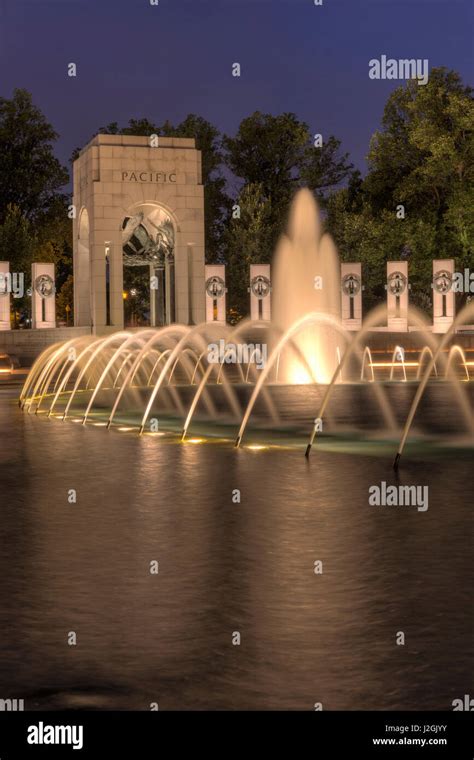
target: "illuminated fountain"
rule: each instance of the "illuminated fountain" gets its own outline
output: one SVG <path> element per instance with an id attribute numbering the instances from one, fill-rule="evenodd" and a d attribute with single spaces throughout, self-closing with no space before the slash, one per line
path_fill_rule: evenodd
<path id="1" fill-rule="evenodd" d="M 473 354 L 457 345 L 449 345 L 457 328 L 474 317 L 474 302 L 464 308 L 441 340 L 430 332 L 426 317 L 410 306 L 409 321 L 418 328 L 419 346 L 405 353 L 398 334 L 389 355 L 379 354 L 368 344 L 371 332 L 388 322 L 386 306 L 378 306 L 365 319 L 361 330 L 351 334 L 342 327 L 340 267 L 337 251 L 330 235 L 321 234 L 319 212 L 310 191 L 300 191 L 293 202 L 287 234 L 278 243 L 273 266 L 272 322 L 243 320 L 235 327 L 211 322 L 193 326 L 174 324 L 158 329 L 127 330 L 104 336 L 84 336 L 48 348 L 36 361 L 21 392 L 20 403 L 25 411 L 61 419 L 89 423 L 147 435 L 179 432 L 181 441 L 201 441 L 203 437 L 189 438 L 190 429 L 200 421 L 209 437 L 214 434 L 241 444 L 248 424 L 258 416 L 261 428 L 273 443 L 287 423 L 281 416 L 295 420 L 298 413 L 290 406 L 295 398 L 303 421 L 298 431 L 298 442 L 312 433 L 306 452 L 308 456 L 323 420 L 325 433 L 337 428 L 340 409 L 348 399 L 358 396 L 349 409 L 350 427 L 357 438 L 356 415 L 373 404 L 378 425 L 392 441 L 401 438 L 396 461 L 397 465 L 428 382 L 442 384 L 444 398 L 449 390 L 468 435 L 474 435 L 474 419 L 470 395 L 474 373 Z M 400 398 L 393 398 L 393 387 L 405 386 L 412 396 L 407 396 L 404 418 L 396 417 Z M 244 344 L 251 348 L 244 359 L 234 363 L 235 347 Z M 221 343 L 225 349 L 217 362 L 210 359 L 210 347 Z M 257 368 L 258 345 L 269 347 L 265 364 Z M 335 392 L 339 404 L 329 404 Z"/>
<path id="2" fill-rule="evenodd" d="M 283 236 L 275 252 L 273 268 L 273 284 L 272 319 L 276 327 L 284 333 L 308 314 L 323 314 L 333 319 L 329 324 L 316 321 L 295 335 L 294 342 L 304 356 L 311 373 L 296 355 L 288 356 L 281 370 L 281 379 L 291 384 L 318 382 L 325 383 L 329 382 L 336 367 L 337 357 L 338 331 L 333 328 L 340 327 L 341 316 L 340 271 L 339 257 L 332 238 L 327 234 L 321 235 L 319 211 L 313 196 L 307 189 L 297 193 L 290 215 L 288 236 Z"/>

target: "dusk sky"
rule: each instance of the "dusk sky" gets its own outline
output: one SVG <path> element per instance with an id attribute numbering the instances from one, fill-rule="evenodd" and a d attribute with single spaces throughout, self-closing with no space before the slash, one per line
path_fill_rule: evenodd
<path id="1" fill-rule="evenodd" d="M 242 118 L 257 110 L 276 114 L 289 110 L 308 123 L 312 132 L 338 136 L 356 165 L 364 171 L 370 135 L 378 127 L 387 96 L 400 82 L 369 80 L 368 63 L 371 58 L 428 58 L 430 67 L 443 65 L 460 72 L 466 84 L 472 84 L 473 3 L 469 0 L 323 0 L 323 7 L 314 7 L 314 0 L 160 0 L 156 8 L 147 0 L 0 0 L 1 38 L 1 96 L 10 97 L 14 87 L 27 88 L 60 135 L 55 153 L 66 164 L 74 148 L 85 144 L 100 127 L 114 120 L 124 125 L 131 117 L 178 123 L 191 111 L 208 119 L 224 132 L 234 134 Z M 77 78 L 67 77 L 67 64 L 77 63 Z M 241 78 L 231 77 L 232 63 L 241 63 Z"/>

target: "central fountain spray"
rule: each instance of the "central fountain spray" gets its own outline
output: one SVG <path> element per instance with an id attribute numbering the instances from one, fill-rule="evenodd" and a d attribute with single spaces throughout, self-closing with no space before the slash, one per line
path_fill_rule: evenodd
<path id="1" fill-rule="evenodd" d="M 318 206 L 311 192 L 303 188 L 295 196 L 291 210 L 287 235 L 282 236 L 275 253 L 273 268 L 273 290 L 272 307 L 274 324 L 284 333 L 301 318 L 311 313 L 323 314 L 333 318 L 335 327 L 341 323 L 340 267 L 338 253 L 330 234 L 321 234 L 320 215 Z M 295 337 L 294 342 L 304 357 L 311 370 L 311 374 L 294 351 L 280 364 L 279 379 L 289 384 L 301 384 L 313 382 L 328 383 L 333 375 L 337 362 L 337 331 L 330 325 L 317 323 L 305 328 Z"/>

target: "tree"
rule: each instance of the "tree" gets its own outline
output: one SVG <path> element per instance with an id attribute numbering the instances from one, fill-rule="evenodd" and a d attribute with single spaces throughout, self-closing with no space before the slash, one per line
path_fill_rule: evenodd
<path id="1" fill-rule="evenodd" d="M 432 253 L 436 228 L 433 219 L 422 219 L 414 216 L 400 221 L 394 213 L 387 210 L 374 214 L 367 200 L 362 206 L 351 210 L 348 203 L 349 189 L 344 189 L 333 196 L 330 200 L 328 209 L 327 226 L 334 238 L 342 261 L 362 262 L 362 275 L 364 286 L 363 299 L 365 312 L 386 300 L 386 262 L 390 260 L 401 260 L 408 254 L 411 289 L 409 300 L 421 309 L 429 310 L 431 301 Z"/>
<path id="2" fill-rule="evenodd" d="M 24 275 L 25 289 L 31 286 L 31 265 L 33 261 L 54 262 L 56 267 L 56 284 L 58 288 L 72 270 L 72 224 L 67 214 L 68 196 L 59 191 L 68 181 L 68 172 L 53 155 L 53 143 L 59 137 L 38 108 L 33 104 L 31 94 L 22 89 L 16 89 L 11 100 L 0 98 L 0 151 L 2 158 L 0 165 L 0 249 L 4 258 L 9 259 L 11 272 Z M 14 301 L 15 311 L 23 317 L 29 316 L 30 304 L 27 295 Z"/>
<path id="3" fill-rule="evenodd" d="M 14 308 L 21 318 L 29 317 L 30 301 L 26 291 L 32 286 L 31 277 L 31 263 L 36 262 L 50 262 L 55 264 L 55 284 L 58 292 L 63 284 L 72 274 L 72 254 L 71 223 L 64 208 L 61 213 L 61 204 L 56 207 L 53 203 L 48 211 L 40 217 L 38 221 L 32 222 L 23 214 L 19 206 L 8 204 L 3 224 L 0 224 L 0 251 L 10 265 L 10 272 L 23 275 L 24 296 L 14 299 Z"/>
<path id="4" fill-rule="evenodd" d="M 237 202 L 241 209 L 241 219 L 231 219 L 224 235 L 224 246 L 229 288 L 228 302 L 234 320 L 247 314 L 249 307 L 248 285 L 250 263 L 270 263 L 278 239 L 285 228 L 291 200 L 296 190 L 303 185 L 309 187 L 324 205 L 329 190 L 342 182 L 349 176 L 352 165 L 347 162 L 347 154 L 340 155 L 340 142 L 332 136 L 325 139 L 320 147 L 316 147 L 306 124 L 298 120 L 294 114 L 286 113 L 276 116 L 256 112 L 242 121 L 235 137 L 225 137 L 223 141 L 228 166 L 235 175 L 245 182 Z"/>
<path id="5" fill-rule="evenodd" d="M 432 259 L 455 258 L 457 271 L 473 266 L 474 214 L 473 180 L 474 176 L 474 108 L 471 89 L 464 86 L 458 73 L 441 68 L 432 70 L 428 84 L 420 87 L 414 80 L 397 89 L 390 95 L 384 110 L 381 130 L 372 137 L 368 159 L 370 171 L 364 180 L 355 175 L 351 177 L 348 188 L 336 192 L 329 201 L 327 224 L 337 243 L 343 260 L 363 261 L 366 290 L 363 296 L 367 307 L 385 299 L 385 262 L 408 255 L 411 286 L 410 301 L 431 312 Z M 403 213 L 397 219 L 397 209 L 403 205 Z"/>
<path id="6" fill-rule="evenodd" d="M 426 86 L 421 87 L 410 81 L 392 93 L 385 107 L 381 131 L 373 136 L 369 154 L 369 173 L 364 184 L 366 195 L 374 211 L 394 209 L 397 204 L 404 204 L 407 218 L 422 220 L 434 230 L 429 258 L 456 258 L 456 268 L 473 267 L 474 217 L 474 106 L 472 89 L 463 85 L 458 73 L 435 67 Z"/>
<path id="7" fill-rule="evenodd" d="M 270 201 L 264 197 L 262 185 L 257 183 L 252 183 L 244 187 L 239 196 L 235 211 L 238 216 L 232 218 L 226 229 L 223 242 L 226 253 L 227 274 L 226 279 L 228 288 L 227 303 L 229 322 L 234 323 L 247 314 L 249 310 L 249 269 L 251 263 L 270 263 L 273 251 L 272 245 L 271 210 Z"/>
<path id="8" fill-rule="evenodd" d="M 22 213 L 21 209 L 13 204 L 8 204 L 3 222 L 0 226 L 0 255 L 10 263 L 10 272 L 23 277 L 23 293 L 12 298 L 12 306 L 15 315 L 14 326 L 18 327 L 18 322 L 29 317 L 30 301 L 27 291 L 31 284 L 31 265 L 38 242 L 31 223 Z"/>
<path id="9" fill-rule="evenodd" d="M 34 257 L 38 242 L 31 223 L 25 216 L 19 206 L 13 204 L 9 204 L 6 209 L 3 222 L 0 226 L 0 250 L 2 253 L 2 257 L 10 262 L 10 271 L 18 273 L 27 273 L 31 262 Z"/>
<path id="10" fill-rule="evenodd" d="M 55 276 L 57 291 L 61 288 L 63 284 L 72 273 L 73 255 L 72 222 L 68 214 L 69 199 L 63 196 L 58 196 L 51 202 L 49 209 L 39 217 L 35 223 L 37 243 L 33 259 L 35 261 L 51 262 L 55 264 Z"/>
<path id="11" fill-rule="evenodd" d="M 12 99 L 0 98 L 0 154 L 2 158 L 0 165 L 0 223 L 6 219 L 8 205 L 12 204 L 20 208 L 23 215 L 30 220 L 35 220 L 49 209 L 57 197 L 61 188 L 68 182 L 68 172 L 53 155 L 53 143 L 59 137 L 41 112 L 33 103 L 30 93 L 23 89 L 15 89 Z"/>
<path id="12" fill-rule="evenodd" d="M 56 305 L 56 315 L 58 322 L 64 322 L 69 325 L 73 325 L 74 293 L 74 282 L 73 277 L 70 273 L 57 294 Z"/>
<path id="13" fill-rule="evenodd" d="M 319 148 L 312 145 L 306 147 L 301 164 L 299 185 L 308 187 L 314 192 L 323 208 L 326 204 L 329 192 L 339 186 L 351 176 L 353 165 L 348 162 L 348 152 L 340 156 L 341 141 L 330 135 Z"/>
<path id="14" fill-rule="evenodd" d="M 226 181 L 222 173 L 223 157 L 220 132 L 206 120 L 194 114 L 190 114 L 174 128 L 167 122 L 162 126 L 161 131 L 164 136 L 189 137 L 194 137 L 196 141 L 196 148 L 202 152 L 202 179 L 204 186 L 205 238 L 206 262 L 211 262 L 221 260 L 223 254 L 221 241 L 224 227 L 224 222 L 230 207 L 230 200 L 225 192 Z"/>
<path id="15" fill-rule="evenodd" d="M 244 184 L 260 184 L 265 197 L 271 201 L 276 209 L 287 203 L 298 185 L 299 175 L 294 172 L 298 170 L 309 139 L 307 126 L 298 121 L 293 113 L 285 113 L 276 117 L 269 114 L 263 114 L 258 111 L 241 121 L 235 137 L 226 136 L 223 141 L 227 154 L 227 164 L 235 175 L 243 180 Z"/>
<path id="16" fill-rule="evenodd" d="M 448 206 L 453 191 L 459 191 L 472 185 L 474 178 L 474 106 L 471 88 L 463 86 L 460 76 L 455 72 L 440 68 L 431 71 L 428 84 L 420 87 L 415 80 L 409 80 L 406 86 L 397 88 L 390 96 L 385 107 L 382 122 L 383 129 L 376 132 L 372 138 L 368 159 L 370 172 L 364 185 L 374 209 L 384 208 L 393 209 L 396 204 L 406 202 L 412 209 L 429 211 L 434 209 L 441 218 Z"/>
<path id="17" fill-rule="evenodd" d="M 352 165 L 348 163 L 348 154 L 340 155 L 340 141 L 332 136 L 324 139 L 320 147 L 315 146 L 307 124 L 300 122 L 294 114 L 286 113 L 276 116 L 257 112 L 242 121 L 235 137 L 225 137 L 223 143 L 227 153 L 227 163 L 232 172 L 247 184 L 261 184 L 263 197 L 271 203 L 272 211 L 273 244 L 275 244 L 286 223 L 289 203 L 295 192 L 301 186 L 308 186 L 324 205 L 329 190 L 340 184 L 349 176 Z"/>

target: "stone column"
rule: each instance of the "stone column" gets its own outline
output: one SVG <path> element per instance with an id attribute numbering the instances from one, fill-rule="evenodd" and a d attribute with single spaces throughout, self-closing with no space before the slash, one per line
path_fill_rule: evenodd
<path id="1" fill-rule="evenodd" d="M 350 331 L 356 331 L 361 329 L 362 323 L 362 290 L 361 263 L 349 263 L 345 262 L 341 264 L 341 308 L 342 324 L 344 328 Z"/>
<path id="2" fill-rule="evenodd" d="M 225 323 L 226 319 L 226 295 L 227 290 L 225 286 L 225 265 L 205 265 L 205 272 L 206 304 L 206 322 L 218 322 Z"/>
<path id="3" fill-rule="evenodd" d="M 105 245 L 94 241 L 91 246 L 91 321 L 94 332 L 101 332 L 106 326 L 106 274 Z"/>
<path id="4" fill-rule="evenodd" d="M 123 276 L 121 231 L 111 230 L 101 230 L 95 234 L 93 243 L 91 247 L 91 315 L 94 332 L 107 332 L 113 330 L 119 330 L 123 328 Z M 108 261 L 108 282 L 107 279 L 107 259 Z"/>
<path id="5" fill-rule="evenodd" d="M 442 260 L 433 260 L 433 333 L 446 333 L 455 318 L 455 294 L 452 287 L 455 262 L 452 258 Z"/>
<path id="6" fill-rule="evenodd" d="M 149 266 L 150 290 L 150 327 L 156 327 L 158 323 L 158 287 L 159 283 L 158 272 L 153 264 Z"/>
<path id="7" fill-rule="evenodd" d="M 386 286 L 387 294 L 387 326 L 390 331 L 399 332 L 404 332 L 408 331 L 408 262 L 404 261 L 397 261 L 393 262 L 387 262 L 387 282 Z"/>
<path id="8" fill-rule="evenodd" d="M 177 232 L 174 251 L 175 269 L 175 318 L 177 323 L 184 324 L 189 324 L 189 315 L 190 311 L 189 298 L 189 252 L 188 245 L 184 234 Z"/>
<path id="9" fill-rule="evenodd" d="M 271 289 L 270 266 L 269 264 L 260 265 L 250 264 L 250 285 L 249 289 L 250 295 L 250 312 L 252 320 L 261 320 L 270 321 L 271 317 Z"/>
<path id="10" fill-rule="evenodd" d="M 123 294 L 123 263 L 122 240 L 122 235 L 121 231 L 113 230 L 108 233 L 106 240 L 109 248 L 110 274 L 109 288 L 110 306 L 110 327 L 115 330 L 119 330 L 123 329 L 124 321 Z"/>
<path id="11" fill-rule="evenodd" d="M 54 264 L 50 263 L 32 263 L 32 327 L 37 329 L 56 328 L 55 305 L 55 279 Z"/>

